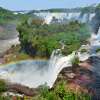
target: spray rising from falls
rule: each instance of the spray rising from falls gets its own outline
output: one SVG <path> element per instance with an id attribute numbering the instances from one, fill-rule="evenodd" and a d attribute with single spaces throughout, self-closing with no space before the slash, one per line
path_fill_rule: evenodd
<path id="1" fill-rule="evenodd" d="M 28 60 L 17 62 L 18 63 L 9 64 L 1 66 L 0 67 L 0 78 L 3 79 L 10 81 L 12 83 L 16 83 L 20 84 L 34 88 L 38 88 L 37 87 L 46 83 L 48 87 L 49 86 L 51 88 L 56 80 L 59 73 L 63 68 L 67 67 L 71 67 L 72 65 L 72 60 L 76 57 L 76 53 L 74 52 L 71 54 L 67 56 L 63 56 L 61 53 L 61 50 L 62 49 L 64 49 L 64 45 L 62 43 L 61 41 L 62 47 L 63 48 L 55 50 L 54 50 L 51 55 L 50 60 L 46 61 L 47 60 Z M 88 49 L 89 53 L 88 52 L 82 53 L 79 51 L 77 53 L 80 60 L 81 61 L 87 60 L 94 52 L 91 53 L 91 51 L 93 51 L 95 47 L 96 43 L 94 42 L 98 41 L 98 43 L 100 42 L 99 33 L 98 31 L 98 34 L 94 37 L 96 38 L 91 38 L 90 43 L 90 45 L 83 46 L 83 50 L 85 46 Z M 100 44 L 96 47 L 99 47 L 100 49 Z"/>
<path id="2" fill-rule="evenodd" d="M 54 51 L 53 52 L 49 61 L 37 60 L 39 61 L 32 60 L 28 60 L 19 62 L 12 64 L 5 65 L 5 67 L 3 66 L 1 66 L 0 71 L 0 78 L 3 79 L 7 80 L 13 83 L 16 83 L 31 87 L 35 88 L 46 83 L 50 88 L 52 87 L 54 83 L 57 78 L 57 76 L 61 70 L 65 67 L 71 67 L 72 65 L 72 60 L 73 60 L 75 56 L 75 52 L 74 51 L 71 55 L 65 56 L 60 55 L 62 54 L 58 54 L 60 50 L 61 49 L 58 49 Z"/>
<path id="3" fill-rule="evenodd" d="M 60 43 L 63 45 L 61 49 L 56 49 L 58 50 L 54 50 L 51 55 L 50 60 L 46 61 L 48 60 L 29 60 L 21 61 L 16 63 L 8 64 L 4 66 L 4 65 L 0 67 L 0 78 L 3 79 L 4 79 L 12 83 L 16 83 L 20 84 L 34 88 L 38 88 L 37 87 L 46 83 L 48 87 L 49 86 L 51 88 L 56 80 L 59 73 L 63 68 L 67 67 L 71 67 L 72 65 L 72 60 L 76 57 L 76 53 L 74 52 L 71 54 L 67 56 L 63 56 L 61 53 L 61 50 L 62 49 L 64 49 L 64 44 Z M 87 53 L 85 54 L 78 51 L 78 56 L 81 61 L 83 61 L 89 58 L 91 55 Z"/>

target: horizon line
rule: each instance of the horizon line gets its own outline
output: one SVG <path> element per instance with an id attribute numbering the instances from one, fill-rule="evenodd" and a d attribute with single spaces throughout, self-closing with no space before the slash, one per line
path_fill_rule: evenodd
<path id="1" fill-rule="evenodd" d="M 62 8 L 64 7 L 59 7 L 55 8 L 57 7 L 53 8 L 55 7 L 51 8 L 38 9 L 40 8 L 36 9 L 32 8 L 34 9 L 24 9 L 20 10 L 22 9 L 18 10 L 14 10 L 4 7 L 0 6 L 1 8 L 11 11 L 15 12 L 13 11 L 30 11 L 35 10 L 39 11 L 40 10 L 44 10 L 57 9 L 69 9 L 82 8 L 92 6 L 99 4 L 100 4 L 100 3 L 93 3 L 93 4 L 82 6 L 73 7 L 69 8 L 66 7 Z"/>

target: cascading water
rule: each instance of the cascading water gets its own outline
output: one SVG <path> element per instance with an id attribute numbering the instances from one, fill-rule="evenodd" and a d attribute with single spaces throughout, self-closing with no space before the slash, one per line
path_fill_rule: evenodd
<path id="1" fill-rule="evenodd" d="M 90 63 L 89 63 L 91 67 L 87 70 L 91 71 L 91 75 L 92 79 L 90 79 L 94 81 L 93 82 L 87 83 L 87 85 L 88 89 L 92 90 L 91 89 L 95 92 L 94 93 L 92 97 L 92 100 L 100 100 L 100 50 L 97 54 L 96 50 L 99 49 L 100 49 L 100 27 L 98 33 L 99 34 L 94 34 L 94 33 L 91 35 L 89 49 L 89 53 L 87 54 L 89 54 L 88 58 L 90 59 L 88 59 Z M 84 82 L 83 83 L 84 85 Z"/>
<path id="2" fill-rule="evenodd" d="M 75 56 L 75 52 L 74 51 L 71 55 L 65 56 L 63 56 L 59 53 L 60 49 L 56 49 L 58 50 L 54 50 L 49 61 L 39 60 L 38 61 L 32 60 L 21 61 L 16 63 L 10 64 L 4 66 L 4 65 L 0 67 L 0 78 L 3 79 L 7 80 L 12 83 L 16 83 L 31 87 L 35 88 L 46 83 L 50 88 L 52 87 L 57 77 L 57 76 L 61 70 L 65 67 L 71 67 L 72 65 L 72 58 L 73 60 Z"/>
<path id="3" fill-rule="evenodd" d="M 71 12 L 63 12 L 59 13 L 55 12 L 57 13 L 51 12 L 53 13 L 49 12 L 46 12 L 34 13 L 35 15 L 43 18 L 46 24 L 48 24 L 52 23 L 52 21 L 53 17 L 57 19 L 59 21 L 57 22 L 63 23 L 77 20 L 78 21 L 82 23 L 84 23 L 91 22 L 93 18 L 95 15 L 95 13 L 89 13 L 91 14 L 87 13 L 81 14 L 82 12 L 81 11 L 77 12 L 73 12 L 75 11 Z"/>
<path id="4" fill-rule="evenodd" d="M 72 61 L 75 57 L 76 55 L 74 51 L 72 54 L 71 54 L 67 56 L 63 56 L 60 49 L 58 49 L 53 51 L 51 57 L 50 56 L 50 60 L 46 61 L 47 60 L 29 60 L 21 61 L 16 63 L 8 64 L 4 66 L 4 65 L 0 67 L 0 78 L 3 79 L 10 81 L 12 83 L 16 83 L 31 87 L 35 88 L 46 83 L 50 88 L 52 87 L 54 83 L 57 78 L 57 76 L 61 70 L 65 67 L 71 67 L 72 65 Z M 91 56 L 90 54 L 86 53 L 85 58 L 79 51 L 78 54 L 79 59 L 83 61 L 87 59 Z M 92 45 L 91 44 L 89 49 L 91 49 Z M 63 50 L 64 46 L 64 44 L 62 47 Z"/>
<path id="5" fill-rule="evenodd" d="M 96 53 L 97 49 L 100 49 L 100 27 L 97 34 L 93 33 L 91 35 L 89 43 L 90 44 L 82 45 L 78 51 L 78 56 L 80 60 L 80 61 L 84 61 L 88 59 L 89 57 L 96 56 L 100 56 L 100 52 L 97 53 L 97 51 Z M 87 50 L 86 51 L 82 53 L 81 50 L 83 49 Z"/>

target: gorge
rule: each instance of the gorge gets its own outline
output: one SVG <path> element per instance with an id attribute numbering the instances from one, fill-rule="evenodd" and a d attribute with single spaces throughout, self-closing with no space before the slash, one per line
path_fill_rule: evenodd
<path id="1" fill-rule="evenodd" d="M 70 68 L 74 67 L 74 63 L 72 62 L 76 61 L 76 58 L 78 58 L 79 62 L 77 62 L 77 66 L 83 66 L 79 63 L 83 63 L 90 59 L 91 63 L 88 64 L 91 66 L 89 70 L 90 71 L 94 74 L 98 76 L 96 79 L 98 79 L 93 83 L 94 88 L 99 86 L 98 81 L 99 83 L 100 72 L 99 74 L 100 68 L 99 70 L 100 44 L 100 16 L 98 16 L 98 12 L 87 12 L 83 13 L 78 11 L 72 12 L 59 12 L 61 13 L 55 12 L 46 12 L 43 11 L 39 12 L 34 12 L 36 13 L 30 12 L 24 14 L 29 14 L 31 15 L 27 17 L 29 18 L 25 18 L 25 22 L 22 22 L 22 25 L 18 27 L 20 29 L 17 29 L 19 32 L 16 31 L 14 26 L 11 30 L 13 34 L 15 32 L 14 38 L 11 33 L 9 36 L 11 36 L 11 41 L 10 41 L 8 36 L 6 40 L 7 46 L 5 45 L 7 48 L 1 46 L 3 45 L 1 45 L 5 39 L 4 40 L 4 36 L 1 35 L 2 40 L 0 40 L 1 42 L 0 46 L 2 49 L 2 51 L 5 51 L 9 49 L 13 44 L 15 45 L 20 44 L 22 47 L 20 51 L 15 54 L 21 53 L 23 52 L 31 55 L 34 56 L 34 52 L 38 55 L 42 55 L 43 56 L 47 54 L 47 52 L 51 53 L 49 59 L 44 59 L 46 60 L 40 59 L 30 59 L 19 61 L 14 61 L 10 63 L 0 65 L 0 79 L 2 79 L 9 83 L 14 84 L 18 84 L 32 88 L 37 88 L 42 85 L 46 85 L 50 88 L 54 87 L 55 82 L 57 79 L 60 72 L 65 68 Z M 89 33 L 86 31 L 88 30 L 81 29 L 84 25 L 88 25 L 85 27 L 88 28 L 89 32 L 91 33 L 89 39 L 88 36 L 85 32 Z M 73 47 L 77 45 L 81 47 L 78 49 L 75 49 L 79 47 Z M 60 41 L 61 39 L 61 46 L 58 45 Z M 0 31 L 2 34 L 2 24 L 1 27 L 1 31 Z M 86 34 L 85 38 L 83 37 L 84 35 L 82 34 Z M 42 19 L 44 23 L 40 23 L 43 22 L 39 19 Z M 70 49 L 71 47 L 75 48 L 70 50 Z M 36 18 L 37 19 L 33 20 L 35 16 Z M 62 52 L 65 49 L 66 52 Z M 95 62 L 95 59 L 97 59 L 97 62 Z M 17 13 L 14 12 L 15 16 Z M 88 39 L 86 41 L 83 39 Z M 32 51 L 33 55 L 30 52 Z M 74 30 L 74 26 L 76 26 L 75 28 Z M 67 52 L 68 50 L 71 52 Z M 99 94 L 100 92 L 96 93 Z M 54 27 L 57 26 L 57 28 Z M 51 34 L 54 33 L 54 35 Z M 10 44 L 10 46 L 7 45 Z M 66 28 L 65 30 L 63 29 Z M 81 41 L 82 38 L 83 40 Z M 81 46 L 79 45 L 82 44 Z M 63 54 L 65 53 L 66 55 Z"/>

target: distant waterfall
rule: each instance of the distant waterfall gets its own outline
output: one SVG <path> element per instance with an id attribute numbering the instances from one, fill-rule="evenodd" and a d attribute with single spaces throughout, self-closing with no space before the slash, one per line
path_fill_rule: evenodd
<path id="1" fill-rule="evenodd" d="M 92 32 L 90 41 L 91 51 L 94 53 L 96 53 L 96 50 L 99 49 L 100 49 L 100 27 L 97 34 L 93 33 Z"/>

